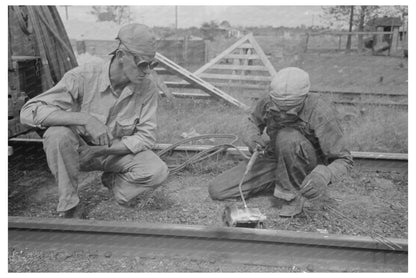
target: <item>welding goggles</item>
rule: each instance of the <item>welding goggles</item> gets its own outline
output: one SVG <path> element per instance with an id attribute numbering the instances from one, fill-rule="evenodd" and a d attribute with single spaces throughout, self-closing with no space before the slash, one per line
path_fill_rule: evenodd
<path id="1" fill-rule="evenodd" d="M 130 50 L 126 44 L 121 41 L 120 40 L 120 44 L 122 44 L 126 49 L 134 58 L 135 63 L 137 67 L 143 71 L 145 71 L 149 69 L 151 70 L 155 68 L 158 64 L 158 61 L 154 59 L 147 59 L 136 54 L 132 51 Z"/>

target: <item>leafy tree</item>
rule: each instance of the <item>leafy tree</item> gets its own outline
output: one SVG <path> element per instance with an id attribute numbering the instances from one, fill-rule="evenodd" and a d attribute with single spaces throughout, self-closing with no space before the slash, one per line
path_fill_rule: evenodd
<path id="1" fill-rule="evenodd" d="M 322 7 L 324 14 L 322 18 L 326 21 L 330 27 L 339 29 L 343 29 L 348 23 L 349 27 L 350 32 L 355 26 L 357 31 L 364 31 L 366 23 L 370 20 L 377 17 L 388 16 L 402 16 L 408 13 L 408 6 L 367 6 L 363 5 L 361 6 L 324 6 Z M 363 43 L 363 36 L 359 34 L 358 39 L 358 45 L 361 50 Z M 347 42 L 347 49 L 349 49 L 351 44 L 351 40 L 349 35 Z"/>
<path id="2" fill-rule="evenodd" d="M 219 26 L 223 27 L 224 28 L 230 28 L 231 26 L 231 25 L 227 20 L 223 20 L 220 24 Z"/>
<path id="3" fill-rule="evenodd" d="M 108 21 L 115 22 L 119 24 L 125 23 L 131 21 L 130 15 L 130 11 L 128 6 L 92 6 L 92 10 L 90 13 L 96 16 L 98 22 Z"/>
<path id="4" fill-rule="evenodd" d="M 205 39 L 212 40 L 220 33 L 220 31 L 218 23 L 215 21 L 211 20 L 210 22 L 204 22 L 201 26 L 201 31 Z"/>

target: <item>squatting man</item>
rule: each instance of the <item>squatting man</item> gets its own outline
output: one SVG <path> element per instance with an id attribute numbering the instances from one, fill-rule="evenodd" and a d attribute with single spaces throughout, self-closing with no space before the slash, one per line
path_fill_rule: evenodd
<path id="1" fill-rule="evenodd" d="M 81 218 L 85 216 L 84 207 L 78 196 L 78 182 L 79 171 L 103 171 L 102 184 L 113 192 L 115 200 L 121 205 L 129 205 L 139 194 L 158 187 L 168 176 L 168 167 L 151 149 L 155 142 L 156 114 L 158 103 L 158 91 L 154 81 L 149 76 L 154 65 L 155 39 L 149 28 L 140 24 L 128 24 L 120 29 L 117 37 L 119 44 L 107 61 L 89 63 L 69 70 L 55 86 L 27 102 L 21 110 L 21 120 L 23 124 L 46 130 L 43 136 L 48 165 L 58 184 L 59 200 L 57 208 L 59 216 Z M 258 102 L 248 119 L 245 140 L 251 150 L 261 146 L 266 153 L 258 159 L 243 184 L 243 193 L 247 198 L 262 191 L 273 190 L 274 196 L 287 202 L 280 212 L 280 216 L 294 216 L 302 211 L 300 194 L 309 199 L 318 198 L 330 181 L 334 181 L 352 167 L 352 158 L 344 143 L 341 127 L 330 104 L 315 95 L 309 94 L 310 83 L 308 74 L 299 68 L 288 68 L 280 70 L 272 81 L 270 94 Z M 239 197 L 238 184 L 246 168 L 243 163 L 217 176 L 210 184 L 209 193 L 212 199 L 220 200 Z M 266 129 L 270 142 L 264 142 L 262 134 Z"/>
<path id="2" fill-rule="evenodd" d="M 270 93 L 256 104 L 245 125 L 245 142 L 251 151 L 259 147 L 264 150 L 264 154 L 257 159 L 242 185 L 242 191 L 246 198 L 262 192 L 273 191 L 273 196 L 278 199 L 282 206 L 279 215 L 285 217 L 291 217 L 302 212 L 304 199 L 315 199 L 323 195 L 328 184 L 335 181 L 352 168 L 353 163 L 351 155 L 345 144 L 343 133 L 332 105 L 317 95 L 309 93 L 310 81 L 308 73 L 298 68 L 290 67 L 280 70 L 272 80 Z M 244 162 L 223 173 L 210 182 L 209 193 L 212 199 L 221 200 L 240 197 L 238 185 L 248 162 Z M 269 138 L 267 142 L 262 135 L 265 130 Z"/>
<path id="3" fill-rule="evenodd" d="M 59 199 L 57 210 L 61 217 L 84 218 L 84 207 L 78 196 L 78 182 L 79 171 L 89 171 L 98 170 L 103 171 L 102 183 L 113 192 L 116 201 L 122 205 L 127 205 L 137 196 L 143 192 L 155 188 L 168 177 L 168 167 L 151 149 L 155 142 L 156 116 L 159 96 L 155 84 L 148 76 L 154 63 L 155 48 L 156 40 L 148 27 L 140 24 L 129 24 L 120 29 L 117 38 L 120 45 L 111 53 L 111 58 L 103 62 L 93 62 L 75 68 L 67 72 L 55 86 L 26 103 L 21 112 L 21 122 L 25 124 L 43 129 L 47 128 L 44 134 L 44 150 L 46 154 L 48 165 L 58 184 Z"/>

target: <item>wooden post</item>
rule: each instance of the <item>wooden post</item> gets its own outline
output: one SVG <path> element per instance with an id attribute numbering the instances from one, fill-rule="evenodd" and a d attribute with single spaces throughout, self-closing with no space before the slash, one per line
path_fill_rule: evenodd
<path id="1" fill-rule="evenodd" d="M 209 51 L 208 45 L 208 41 L 206 40 L 204 40 L 204 63 L 207 63 L 208 61 L 208 56 L 209 58 L 208 51 L 209 53 L 208 49 Z"/>
<path id="2" fill-rule="evenodd" d="M 341 49 L 341 37 L 343 36 L 339 35 L 338 38 L 339 36 L 339 41 L 338 48 L 339 52 Z"/>
<path id="3" fill-rule="evenodd" d="M 383 39 L 383 34 L 377 34 L 376 36 L 376 40 L 375 45 L 382 43 Z M 384 30 L 384 28 L 380 26 L 378 27 L 377 27 L 376 31 L 379 32 L 383 32 Z"/>
<path id="4" fill-rule="evenodd" d="M 393 28 L 392 32 L 393 31 L 391 43 L 390 47 L 390 51 L 393 52 L 393 53 L 397 51 L 397 48 L 399 36 L 399 28 L 397 27 L 393 27 Z"/>
<path id="5" fill-rule="evenodd" d="M 188 63 L 188 36 L 185 35 L 183 41 L 183 57 L 184 65 L 187 65 Z"/>
<path id="6" fill-rule="evenodd" d="M 307 32 L 306 37 L 305 45 L 304 52 L 306 53 L 307 52 L 309 39 L 310 34 L 308 33 Z"/>

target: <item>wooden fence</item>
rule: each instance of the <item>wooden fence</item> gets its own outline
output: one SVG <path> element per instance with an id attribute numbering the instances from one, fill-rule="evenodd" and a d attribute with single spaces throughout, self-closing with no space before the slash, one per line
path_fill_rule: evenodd
<path id="1" fill-rule="evenodd" d="M 355 48 L 351 46 L 351 49 L 355 49 L 361 51 L 364 47 L 364 39 L 360 45 L 359 37 L 363 38 L 365 36 L 369 37 L 370 36 L 372 37 L 373 43 L 372 49 L 376 51 L 381 50 L 388 50 L 390 56 L 390 52 L 393 52 L 403 49 L 403 43 L 404 39 L 400 40 L 399 32 L 396 28 L 395 30 L 387 32 L 377 31 L 347 32 L 339 31 L 334 31 L 314 32 L 306 33 L 305 52 L 309 50 L 317 50 L 323 48 L 310 48 L 310 37 L 316 37 L 331 36 L 338 37 L 338 47 L 332 49 L 340 51 L 343 49 L 342 44 L 343 40 L 341 39 L 345 36 L 352 36 L 352 39 L 356 37 L 358 38 Z M 403 39 L 407 34 L 403 34 Z M 386 38 L 387 35 L 388 39 L 386 40 L 382 37 Z"/>
<path id="2" fill-rule="evenodd" d="M 169 58 L 169 59 L 182 66 L 201 65 L 207 63 L 207 48 L 205 40 L 189 40 L 185 38 L 184 39 L 168 40 L 157 40 L 158 52 Z M 118 46 L 118 42 L 114 40 L 87 40 L 80 40 L 82 41 L 71 40 L 72 47 L 77 54 L 87 53 L 104 58 Z"/>

